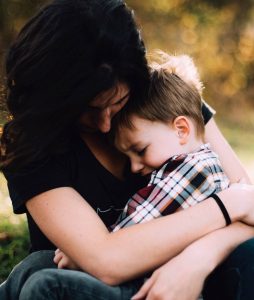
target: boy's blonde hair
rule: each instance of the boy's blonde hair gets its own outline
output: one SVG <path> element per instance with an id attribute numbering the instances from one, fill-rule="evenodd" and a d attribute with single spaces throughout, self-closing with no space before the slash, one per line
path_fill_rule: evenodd
<path id="1" fill-rule="evenodd" d="M 130 116 L 134 114 L 141 118 L 153 121 L 159 121 L 173 123 L 174 119 L 179 116 L 186 116 L 193 120 L 196 128 L 196 135 L 202 137 L 204 133 L 204 122 L 202 114 L 202 105 L 201 94 L 203 86 L 200 81 L 198 72 L 191 58 L 186 55 L 172 56 L 160 51 L 158 54 L 160 61 L 158 62 L 152 62 L 150 65 L 150 87 L 148 93 L 148 97 L 141 103 L 132 104 L 130 107 L 128 103 L 126 108 L 119 112 L 114 121 L 114 127 L 116 127 L 116 134 L 118 134 L 121 127 L 133 128 L 133 124 L 131 123 Z"/>

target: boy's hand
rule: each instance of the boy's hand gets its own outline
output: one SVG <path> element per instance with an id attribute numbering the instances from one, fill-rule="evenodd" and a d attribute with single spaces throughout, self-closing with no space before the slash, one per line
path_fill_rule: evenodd
<path id="1" fill-rule="evenodd" d="M 65 268 L 74 270 L 78 270 L 80 269 L 66 254 L 59 249 L 58 248 L 55 252 L 54 262 L 57 264 L 59 269 L 63 269 Z"/>

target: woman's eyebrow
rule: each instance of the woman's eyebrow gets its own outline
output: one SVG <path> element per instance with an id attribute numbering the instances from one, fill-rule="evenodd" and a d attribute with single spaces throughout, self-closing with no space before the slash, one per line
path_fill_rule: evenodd
<path id="1" fill-rule="evenodd" d="M 88 104 L 88 107 L 96 109 L 102 110 L 109 106 L 110 102 L 111 99 L 109 99 L 105 105 L 101 107 L 95 106 Z M 122 101 L 128 97 L 129 97 L 130 93 L 129 91 L 128 93 L 127 93 L 122 97 L 115 102 L 110 105 L 121 103 L 120 102 Z"/>

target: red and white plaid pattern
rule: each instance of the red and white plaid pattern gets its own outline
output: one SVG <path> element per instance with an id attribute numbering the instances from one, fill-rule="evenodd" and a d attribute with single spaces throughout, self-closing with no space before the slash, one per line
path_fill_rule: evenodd
<path id="1" fill-rule="evenodd" d="M 223 171 L 217 154 L 212 151 L 209 144 L 203 144 L 198 151 L 183 155 L 177 155 L 172 157 L 163 165 L 161 169 L 153 171 L 149 184 L 145 187 L 141 189 L 129 199 L 123 211 L 116 222 L 111 228 L 114 232 L 122 228 L 135 224 L 145 222 L 155 218 L 173 213 L 180 208 L 185 209 L 198 203 L 206 199 L 212 194 L 227 188 L 229 185 L 229 180 Z"/>

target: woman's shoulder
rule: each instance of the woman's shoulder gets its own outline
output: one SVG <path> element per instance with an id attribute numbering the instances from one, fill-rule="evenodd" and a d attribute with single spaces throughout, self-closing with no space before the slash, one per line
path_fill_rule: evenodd
<path id="1" fill-rule="evenodd" d="M 74 174 L 80 174 L 79 169 L 84 169 L 85 173 L 86 162 L 91 161 L 89 158 L 85 159 L 81 158 L 82 154 L 85 158 L 89 153 L 85 153 L 86 148 L 78 137 L 72 139 L 72 143 L 68 150 L 62 153 L 49 155 L 30 163 L 21 169 L 16 171 L 3 172 L 8 184 L 9 193 L 13 204 L 14 210 L 17 213 L 25 213 L 25 208 L 24 203 L 35 196 L 54 188 L 63 187 L 73 187 L 73 178 Z"/>

